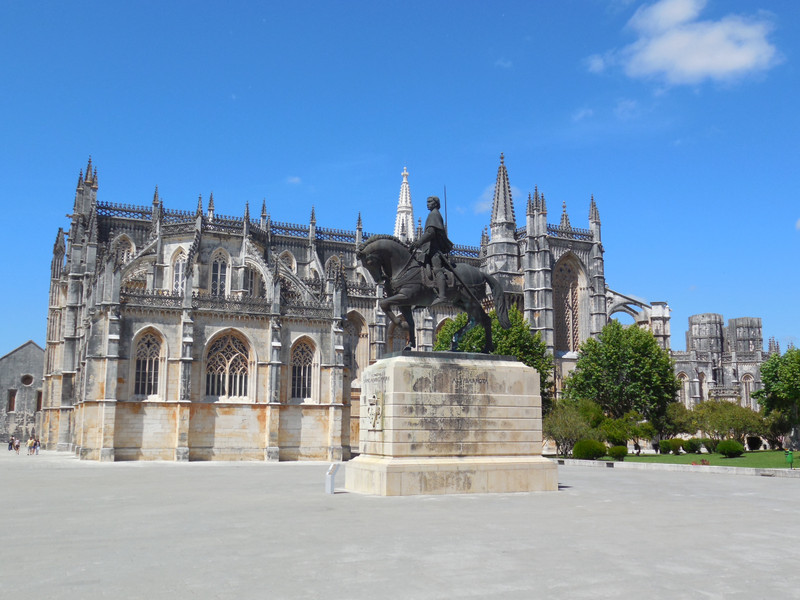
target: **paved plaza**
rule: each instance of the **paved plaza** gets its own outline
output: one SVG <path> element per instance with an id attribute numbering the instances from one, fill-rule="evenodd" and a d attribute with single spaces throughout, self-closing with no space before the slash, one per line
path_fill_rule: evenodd
<path id="1" fill-rule="evenodd" d="M 324 494 L 327 463 L 103 463 L 80 461 L 65 453 L 46 452 L 32 457 L 0 451 L 0 478 L 4 500 L 0 531 L 0 598 L 72 599 L 250 598 L 417 599 L 489 598 L 625 598 L 670 599 L 695 598 L 794 598 L 800 596 L 800 480 L 704 473 L 643 471 L 560 466 L 559 492 L 447 496 L 375 497 L 348 493 Z M 337 486 L 344 486 L 343 467 L 338 473 Z"/>

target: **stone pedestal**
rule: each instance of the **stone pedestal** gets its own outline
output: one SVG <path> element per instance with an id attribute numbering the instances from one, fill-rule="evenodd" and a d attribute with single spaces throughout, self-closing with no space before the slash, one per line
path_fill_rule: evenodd
<path id="1" fill-rule="evenodd" d="M 347 463 L 345 487 L 350 491 L 381 495 L 396 495 L 542 491 L 557 490 L 557 465 L 542 456 L 541 403 L 538 372 L 511 358 L 471 354 L 413 352 L 388 357 L 369 367 L 363 374 L 360 414 L 360 456 Z"/>

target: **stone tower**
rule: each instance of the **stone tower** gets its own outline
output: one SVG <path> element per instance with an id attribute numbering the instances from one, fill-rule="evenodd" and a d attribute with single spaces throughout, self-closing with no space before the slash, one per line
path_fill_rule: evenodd
<path id="1" fill-rule="evenodd" d="M 394 230 L 394 236 L 405 242 L 415 240 L 415 234 L 413 209 L 410 190 L 408 180 L 409 173 L 405 167 L 402 174 L 403 180 L 401 186 L 397 208 L 396 220 Z"/>

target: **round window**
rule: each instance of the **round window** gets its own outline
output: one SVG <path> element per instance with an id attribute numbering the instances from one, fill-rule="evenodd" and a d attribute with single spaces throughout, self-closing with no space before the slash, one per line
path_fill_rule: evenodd
<path id="1" fill-rule="evenodd" d="M 21 381 L 23 385 L 30 386 L 33 382 L 33 376 L 29 374 L 26 374 L 21 377 Z"/>

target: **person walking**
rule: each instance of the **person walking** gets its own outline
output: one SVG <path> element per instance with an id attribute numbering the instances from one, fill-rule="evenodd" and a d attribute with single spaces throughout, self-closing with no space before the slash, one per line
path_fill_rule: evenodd
<path id="1" fill-rule="evenodd" d="M 35 441 L 32 435 L 27 442 L 26 444 L 27 448 L 27 455 L 33 455 Z"/>

